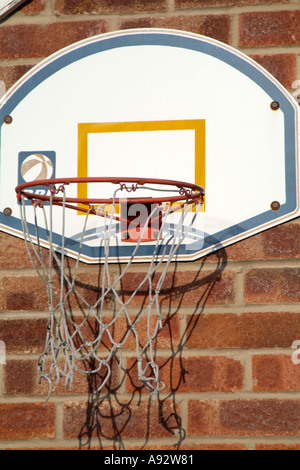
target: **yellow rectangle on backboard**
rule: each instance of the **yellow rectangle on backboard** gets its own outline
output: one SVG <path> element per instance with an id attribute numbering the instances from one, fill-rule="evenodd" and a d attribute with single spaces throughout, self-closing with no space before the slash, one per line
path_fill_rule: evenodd
<path id="1" fill-rule="evenodd" d="M 194 147 L 195 151 L 194 162 L 194 169 L 195 181 L 190 181 L 204 188 L 205 188 L 205 120 L 201 119 L 197 120 L 177 120 L 155 121 L 120 122 L 104 123 L 78 123 L 78 177 L 99 176 L 114 176 L 112 175 L 88 175 L 88 138 L 89 134 L 102 133 L 143 132 L 164 131 L 183 131 L 190 130 L 194 131 Z M 77 198 L 88 198 L 88 183 L 79 183 L 77 190 Z M 184 160 L 171 162 L 178 167 L 178 173 L 180 176 L 180 166 L 185 164 Z M 164 175 L 160 175 L 160 169 L 158 166 L 156 178 L 160 178 L 169 179 Z M 116 176 L 122 176 L 122 174 L 118 174 L 119 163 L 116 160 L 115 165 Z M 179 176 L 176 180 L 182 180 Z M 122 165 L 126 166 L 123 160 Z"/>

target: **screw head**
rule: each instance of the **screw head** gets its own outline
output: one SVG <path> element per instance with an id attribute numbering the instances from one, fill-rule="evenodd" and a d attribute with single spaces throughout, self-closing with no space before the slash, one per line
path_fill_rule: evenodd
<path id="1" fill-rule="evenodd" d="M 13 120 L 13 118 L 9 115 L 8 115 L 4 117 L 4 123 L 9 124 L 11 124 Z"/>
<path id="2" fill-rule="evenodd" d="M 271 208 L 273 211 L 277 211 L 279 210 L 281 205 L 280 204 L 278 201 L 273 201 L 271 204 Z"/>
<path id="3" fill-rule="evenodd" d="M 8 217 L 12 215 L 12 209 L 8 207 L 7 207 L 3 210 L 3 214 Z"/>
<path id="4" fill-rule="evenodd" d="M 273 101 L 270 106 L 273 111 L 275 111 L 279 109 L 280 107 L 280 103 L 277 101 Z"/>

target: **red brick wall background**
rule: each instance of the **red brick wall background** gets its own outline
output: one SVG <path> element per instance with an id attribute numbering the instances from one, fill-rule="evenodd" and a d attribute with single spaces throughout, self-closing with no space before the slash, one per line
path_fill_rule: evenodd
<path id="1" fill-rule="evenodd" d="M 241 242 L 197 262 L 177 265 L 172 272 L 172 279 L 164 289 L 164 301 L 169 310 L 164 329 L 160 333 L 157 345 L 157 358 L 166 387 L 160 401 L 152 406 L 147 394 L 139 388 L 134 358 L 134 346 L 130 341 L 125 356 L 127 372 L 123 375 L 114 364 L 110 384 L 106 387 L 111 396 L 92 405 L 90 394 L 91 386 L 85 376 L 76 377 L 72 392 L 57 384 L 47 405 L 43 407 L 47 386 L 37 384 L 36 369 L 37 360 L 43 349 L 47 316 L 47 301 L 45 293 L 30 263 L 22 241 L 0 232 L 0 340 L 6 344 L 6 365 L 0 365 L 0 448 L 113 448 L 137 449 L 141 447 L 169 449 L 181 440 L 181 449 L 300 449 L 300 364 L 292 363 L 292 343 L 300 338 L 300 222 L 295 220 Z M 0 24 L 0 78 L 8 88 L 31 67 L 50 54 L 67 45 L 84 38 L 111 31 L 135 27 L 158 27 L 188 30 L 215 38 L 231 45 L 251 56 L 272 73 L 296 97 L 300 90 L 300 0 L 30 0 Z M 83 272 L 92 279 L 97 274 L 97 267 L 84 267 Z M 125 288 L 129 291 L 137 280 L 132 276 L 127 276 Z"/>

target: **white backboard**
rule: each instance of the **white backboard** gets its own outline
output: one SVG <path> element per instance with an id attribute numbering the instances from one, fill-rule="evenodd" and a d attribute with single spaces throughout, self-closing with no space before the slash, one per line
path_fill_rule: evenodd
<path id="1" fill-rule="evenodd" d="M 2 99 L 0 110 L 1 135 L 0 212 L 0 230 L 22 237 L 18 205 L 14 190 L 18 183 L 42 177 L 125 176 L 171 179 L 195 183 L 205 188 L 205 205 L 197 217 L 195 236 L 181 246 L 177 260 L 194 260 L 221 246 L 225 246 L 298 216 L 299 212 L 299 139 L 298 104 L 282 86 L 265 70 L 251 59 L 230 47 L 213 39 L 181 31 L 148 29 L 117 32 L 90 38 L 63 49 L 42 62 L 26 74 Z M 67 218 L 66 252 L 75 257 L 83 218 L 75 211 L 69 211 Z M 89 236 L 85 238 L 81 258 L 84 262 L 99 262 L 99 220 L 89 227 Z M 76 185 L 70 190 L 73 196 L 108 197 L 109 186 L 84 186 L 79 189 Z M 112 261 L 128 259 L 135 245 L 117 240 L 111 252 Z M 143 243 L 136 261 L 147 260 L 151 244 Z M 61 224 L 58 216 L 54 240 L 59 248 Z M 11 216 L 3 215 L 4 208 L 11 208 Z"/>

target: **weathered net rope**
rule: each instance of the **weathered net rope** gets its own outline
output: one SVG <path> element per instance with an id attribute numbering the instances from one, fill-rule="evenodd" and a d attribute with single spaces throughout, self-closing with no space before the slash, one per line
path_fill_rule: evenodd
<path id="1" fill-rule="evenodd" d="M 90 305 L 76 286 L 76 278 L 79 269 L 80 257 L 89 217 L 94 217 L 94 208 L 90 208 L 86 213 L 80 240 L 80 248 L 72 273 L 66 268 L 65 241 L 65 208 L 66 191 L 64 185 L 59 189 L 63 193 L 62 214 L 62 241 L 58 251 L 53 244 L 53 226 L 54 216 L 53 191 L 51 194 L 47 214 L 44 205 L 33 200 L 31 206 L 26 206 L 24 195 L 20 199 L 20 211 L 26 247 L 31 261 L 47 290 L 49 314 L 44 350 L 38 361 L 38 370 L 39 384 L 43 378 L 50 384 L 46 403 L 51 395 L 53 382 L 59 383 L 61 378 L 71 390 L 75 371 L 93 375 L 101 372 L 102 381 L 97 389 L 98 395 L 112 375 L 111 362 L 113 357 L 118 355 L 120 366 L 122 361 L 121 352 L 129 336 L 133 333 L 135 341 L 138 377 L 142 384 L 147 387 L 154 399 L 165 386 L 159 377 L 159 368 L 155 361 L 155 354 L 153 343 L 163 325 L 163 317 L 160 306 L 159 297 L 170 263 L 174 260 L 180 246 L 192 228 L 200 207 L 199 200 L 191 203 L 187 200 L 182 206 L 180 213 L 180 220 L 162 249 L 160 236 L 153 246 L 152 256 L 143 279 L 127 299 L 123 300 L 118 287 L 131 266 L 142 240 L 147 224 L 145 224 L 130 258 L 118 276 L 114 279 L 110 271 L 109 251 L 111 240 L 115 235 L 113 227 L 116 195 L 122 188 L 117 189 L 114 193 L 111 215 L 102 209 L 101 215 L 104 219 L 104 232 L 102 242 L 104 246 L 104 254 L 102 265 L 101 293 L 95 303 Z M 133 319 L 129 311 L 130 303 L 141 290 L 145 291 L 147 285 L 147 301 L 143 306 L 142 311 Z M 127 330 L 119 343 L 111 332 L 111 327 L 122 315 L 127 322 Z M 45 263 L 39 234 L 41 213 L 48 239 L 49 251 L 48 261 Z M 74 316 L 68 306 L 69 299 L 75 295 L 80 302 L 81 319 L 78 323 L 78 315 Z M 105 303 L 111 296 L 115 300 L 115 314 L 109 323 L 105 317 Z M 147 321 L 147 340 L 144 345 L 140 344 L 137 326 L 145 317 Z M 171 205 L 165 205 L 159 235 L 163 234 L 168 216 L 172 212 Z M 85 325 L 95 321 L 97 333 L 94 338 L 85 337 Z M 26 212 L 29 208 L 34 211 L 35 234 L 30 233 Z M 110 343 L 110 349 L 107 353 L 100 348 L 104 335 L 108 336 Z M 54 275 L 59 271 L 59 293 L 55 293 L 54 284 Z M 192 215 L 187 225 L 182 229 L 188 214 Z M 92 368 L 86 366 L 86 362 L 94 364 Z M 148 222 L 153 215 L 153 211 L 148 217 Z M 157 279 L 153 282 L 155 274 Z"/>

